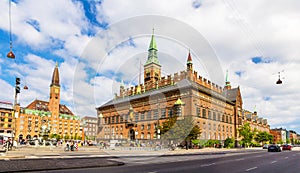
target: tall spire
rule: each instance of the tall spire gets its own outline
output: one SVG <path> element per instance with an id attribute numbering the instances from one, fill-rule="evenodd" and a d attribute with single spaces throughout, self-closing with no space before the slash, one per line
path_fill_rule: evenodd
<path id="1" fill-rule="evenodd" d="M 50 86 L 56 85 L 54 86 L 60 86 L 59 81 L 59 75 L 58 66 L 58 62 L 56 62 L 56 65 L 53 72 L 51 85 Z"/>
<path id="2" fill-rule="evenodd" d="M 148 58 L 145 65 L 149 64 L 154 63 L 160 66 L 160 62 L 158 61 L 157 52 L 157 46 L 154 35 L 154 27 L 153 30 L 151 40 L 148 51 Z"/>

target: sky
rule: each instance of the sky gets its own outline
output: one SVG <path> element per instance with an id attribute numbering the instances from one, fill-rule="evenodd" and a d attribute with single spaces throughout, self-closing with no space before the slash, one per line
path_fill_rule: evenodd
<path id="1" fill-rule="evenodd" d="M 158 58 L 162 66 L 162 75 L 172 74 L 185 69 L 187 56 L 190 49 L 193 60 L 194 70 L 200 75 L 221 86 L 225 85 L 225 75 L 227 70 L 232 87 L 240 87 L 243 100 L 243 108 L 250 111 L 256 110 L 259 117 L 267 118 L 271 128 L 285 128 L 300 133 L 300 89 L 298 73 L 300 68 L 300 31 L 300 14 L 299 10 L 300 2 L 296 0 L 279 1 L 269 0 L 214 0 L 175 0 L 171 1 L 151 0 L 102 0 L 89 1 L 77 0 L 11 0 L 11 27 L 13 51 L 16 59 L 10 59 L 5 56 L 9 51 L 10 30 L 9 19 L 9 0 L 1 0 L 0 8 L 0 100 L 13 102 L 14 94 L 15 77 L 21 77 L 21 86 L 28 86 L 28 90 L 22 90 L 17 101 L 24 107 L 36 99 L 49 100 L 49 87 L 53 70 L 57 61 L 59 65 L 61 91 L 61 103 L 66 105 L 78 116 L 96 116 L 96 108 L 114 97 L 114 93 L 119 93 L 119 87 L 122 79 L 127 87 L 133 86 L 138 83 L 140 64 L 146 62 L 148 48 L 153 30 L 155 35 L 158 49 Z M 283 82 L 281 85 L 276 85 L 279 71 Z"/>

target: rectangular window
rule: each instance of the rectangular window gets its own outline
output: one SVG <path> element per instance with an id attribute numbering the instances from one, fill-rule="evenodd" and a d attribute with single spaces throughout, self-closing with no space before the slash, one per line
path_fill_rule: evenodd
<path id="1" fill-rule="evenodd" d="M 212 112 L 210 111 L 208 111 L 208 119 L 212 119 Z"/>
<path id="2" fill-rule="evenodd" d="M 120 119 L 121 124 L 124 120 L 124 115 L 121 115 L 120 118 Z"/>
<path id="3" fill-rule="evenodd" d="M 166 118 L 166 109 L 162 109 L 161 112 L 161 118 Z"/>
<path id="4" fill-rule="evenodd" d="M 158 110 L 156 110 L 158 109 L 154 110 L 154 115 L 153 119 L 156 120 L 158 119 Z"/>
<path id="5" fill-rule="evenodd" d="M 143 113 L 141 113 L 141 115 L 140 119 L 143 120 L 145 119 L 145 114 Z"/>
<path id="6" fill-rule="evenodd" d="M 206 115 L 206 109 L 202 109 L 202 116 L 203 118 L 207 118 Z"/>
<path id="7" fill-rule="evenodd" d="M 218 113 L 217 121 L 220 121 L 221 119 L 220 113 Z"/>
<path id="8" fill-rule="evenodd" d="M 213 112 L 213 120 L 216 120 L 216 112 Z"/>
<path id="9" fill-rule="evenodd" d="M 115 117 L 114 115 L 111 119 L 111 123 L 115 123 Z"/>
<path id="10" fill-rule="evenodd" d="M 139 113 L 135 113 L 135 121 L 139 121 Z"/>
<path id="11" fill-rule="evenodd" d="M 141 125 L 141 130 L 144 130 L 144 124 Z"/>
<path id="12" fill-rule="evenodd" d="M 196 109 L 196 116 L 199 117 L 200 117 L 200 108 L 198 106 Z"/>
<path id="13" fill-rule="evenodd" d="M 173 117 L 173 112 L 172 108 L 169 108 L 168 111 L 168 117 Z"/>
<path id="14" fill-rule="evenodd" d="M 119 123 L 119 120 L 120 116 L 116 116 L 116 123 Z"/>
<path id="15" fill-rule="evenodd" d="M 148 124 L 147 126 L 147 130 L 150 130 L 151 128 L 151 124 Z"/>
<path id="16" fill-rule="evenodd" d="M 151 120 L 152 119 L 151 112 L 153 111 L 148 111 L 147 116 L 147 120 Z"/>

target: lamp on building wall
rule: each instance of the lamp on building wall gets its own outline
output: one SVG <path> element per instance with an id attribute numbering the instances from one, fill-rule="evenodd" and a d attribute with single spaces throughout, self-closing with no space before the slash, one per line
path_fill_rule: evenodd
<path id="1" fill-rule="evenodd" d="M 280 78 L 280 72 L 278 72 L 278 79 L 276 83 L 277 84 L 282 84 L 282 82 Z"/>

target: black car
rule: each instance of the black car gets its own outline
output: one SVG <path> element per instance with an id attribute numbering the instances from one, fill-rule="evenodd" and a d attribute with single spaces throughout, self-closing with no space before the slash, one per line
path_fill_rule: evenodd
<path id="1" fill-rule="evenodd" d="M 268 152 L 281 152 L 281 149 L 279 145 L 269 145 L 268 148 Z"/>

